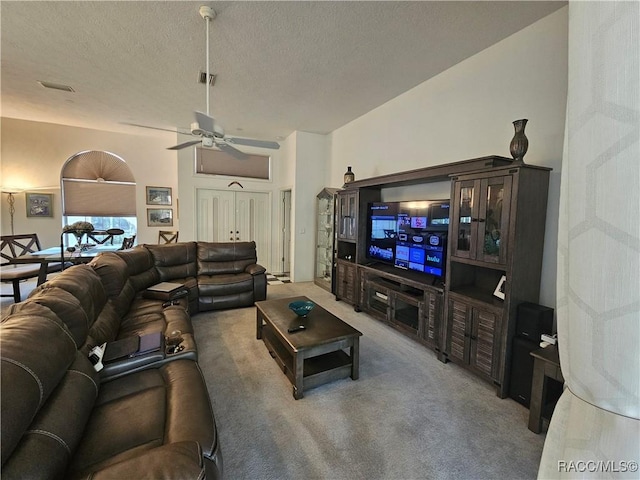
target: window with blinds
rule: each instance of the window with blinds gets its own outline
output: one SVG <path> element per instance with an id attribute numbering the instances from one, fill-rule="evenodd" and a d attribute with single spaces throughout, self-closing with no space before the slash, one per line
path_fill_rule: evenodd
<path id="1" fill-rule="evenodd" d="M 246 154 L 246 156 L 240 159 L 222 151 L 200 147 L 196 147 L 195 157 L 197 173 L 257 179 L 270 180 L 270 174 L 271 172 L 270 163 L 271 156 L 252 154 Z"/>
<path id="2" fill-rule="evenodd" d="M 63 216 L 96 216 L 123 217 L 136 216 L 136 184 L 132 173 L 124 160 L 116 155 L 108 152 L 100 151 L 85 151 L 72 156 L 65 164 L 62 169 L 61 175 L 63 206 Z"/>

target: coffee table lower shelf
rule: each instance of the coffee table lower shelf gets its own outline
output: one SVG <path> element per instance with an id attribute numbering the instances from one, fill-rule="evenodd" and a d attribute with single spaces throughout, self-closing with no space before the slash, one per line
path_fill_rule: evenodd
<path id="1" fill-rule="evenodd" d="M 352 376 L 352 358 L 344 350 L 337 350 L 303 359 L 302 392 L 296 388 L 296 376 L 294 358 L 276 337 L 269 327 L 265 325 L 262 331 L 262 338 L 269 352 L 293 385 L 293 392 L 294 398 L 299 399 L 303 397 L 303 391 L 325 383 Z"/>

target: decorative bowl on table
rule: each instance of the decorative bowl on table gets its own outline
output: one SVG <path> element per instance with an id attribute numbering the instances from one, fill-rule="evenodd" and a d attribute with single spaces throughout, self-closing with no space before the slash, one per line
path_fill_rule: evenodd
<path id="1" fill-rule="evenodd" d="M 296 301 L 289 303 L 288 307 L 298 315 L 302 317 L 306 317 L 309 312 L 315 307 L 314 303 L 310 301 Z"/>

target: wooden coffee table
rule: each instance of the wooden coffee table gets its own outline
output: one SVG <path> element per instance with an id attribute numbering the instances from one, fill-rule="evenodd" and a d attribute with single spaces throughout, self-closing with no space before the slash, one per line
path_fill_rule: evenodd
<path id="1" fill-rule="evenodd" d="M 359 337 L 363 334 L 316 304 L 315 308 L 305 317 L 300 317 L 288 308 L 290 302 L 298 300 L 310 300 L 305 296 L 296 297 L 256 302 L 257 312 L 257 339 L 262 339 L 271 355 L 280 366 L 293 385 L 293 395 L 296 400 L 303 398 L 303 391 L 318 385 L 349 376 L 354 380 L 358 380 L 359 370 Z M 289 334 L 288 328 L 303 325 L 307 328 Z"/>

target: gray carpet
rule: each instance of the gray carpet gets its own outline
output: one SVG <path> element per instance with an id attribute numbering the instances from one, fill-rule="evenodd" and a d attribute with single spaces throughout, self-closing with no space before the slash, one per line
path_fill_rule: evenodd
<path id="1" fill-rule="evenodd" d="M 199 361 L 205 376 L 216 417 L 223 454 L 226 479 L 496 479 L 535 478 L 545 436 L 527 430 L 528 410 L 511 399 L 499 399 L 491 386 L 456 365 L 440 363 L 433 352 L 342 302 L 336 302 L 332 295 L 311 283 L 295 283 L 268 287 L 268 299 L 305 295 L 361 331 L 360 380 L 344 379 L 306 391 L 303 400 L 293 400 L 291 385 L 261 341 L 255 339 L 255 307 L 194 315 L 193 320 L 199 352 Z"/>

